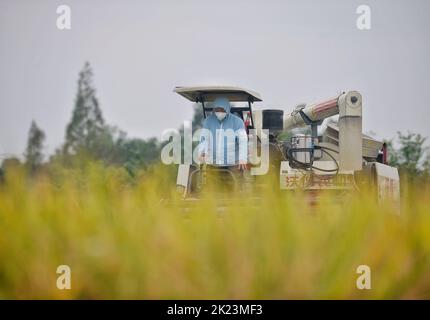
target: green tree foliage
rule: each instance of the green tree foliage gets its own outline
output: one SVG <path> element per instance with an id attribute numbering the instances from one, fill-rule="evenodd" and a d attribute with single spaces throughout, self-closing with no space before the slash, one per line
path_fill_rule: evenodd
<path id="1" fill-rule="evenodd" d="M 426 138 L 419 134 L 409 132 L 405 135 L 398 131 L 397 136 L 397 140 L 398 148 L 395 147 L 393 141 L 388 141 L 389 159 L 389 164 L 398 167 L 402 173 L 406 173 L 411 176 L 415 176 L 424 172 L 427 168 L 429 161 L 429 156 L 427 153 L 427 147 L 425 145 Z M 426 153 L 428 158 L 426 160 Z"/>
<path id="2" fill-rule="evenodd" d="M 152 138 L 145 140 L 135 138 L 128 139 L 125 132 L 114 126 L 108 125 L 104 120 L 100 106 L 95 94 L 96 91 L 93 82 L 93 72 L 89 63 L 85 63 L 83 70 L 79 73 L 78 86 L 78 90 L 71 119 L 66 129 L 66 136 L 62 151 L 58 150 L 52 160 L 61 159 L 63 163 L 73 164 L 75 163 L 80 164 L 88 159 L 99 160 L 108 165 L 115 165 L 124 166 L 130 174 L 134 172 L 138 169 L 145 167 L 159 159 L 160 145 L 156 138 Z"/>
<path id="3" fill-rule="evenodd" d="M 69 154 L 78 153 L 82 150 L 91 154 L 97 155 L 98 146 L 100 141 L 106 138 L 106 130 L 104 121 L 98 101 L 95 95 L 95 90 L 93 84 L 93 71 L 88 61 L 84 66 L 83 70 L 79 73 L 78 88 L 74 109 L 72 114 L 72 118 L 66 129 L 66 140 L 64 146 L 64 153 Z"/>
<path id="4" fill-rule="evenodd" d="M 123 142 L 120 147 L 121 161 L 122 163 L 130 174 L 133 176 L 137 168 L 144 168 L 151 164 L 152 164 L 160 160 L 160 152 L 161 146 L 159 142 L 156 138 L 151 138 L 147 140 L 138 139 L 137 137 L 132 139 L 128 139 Z"/>
<path id="5" fill-rule="evenodd" d="M 122 165 L 124 161 L 122 159 L 126 156 L 122 153 L 123 151 L 122 146 L 127 140 L 125 132 L 113 126 L 105 125 L 99 131 L 97 135 L 91 143 L 92 147 L 90 154 L 97 159 L 101 160 L 107 164 L 118 165 Z"/>
<path id="6" fill-rule="evenodd" d="M 42 164 L 43 158 L 43 144 L 46 136 L 44 132 L 39 128 L 34 120 L 33 120 L 30 127 L 27 144 L 26 150 L 24 155 L 26 164 L 31 171 L 35 170 Z"/>

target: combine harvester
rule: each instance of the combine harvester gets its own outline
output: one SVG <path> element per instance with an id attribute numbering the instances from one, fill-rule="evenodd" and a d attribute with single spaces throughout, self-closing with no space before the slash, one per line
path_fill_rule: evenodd
<path id="1" fill-rule="evenodd" d="M 335 97 L 319 103 L 310 105 L 299 105 L 289 114 L 280 109 L 252 110 L 252 103 L 263 101 L 258 93 L 237 87 L 217 86 L 207 87 L 176 87 L 174 91 L 192 102 L 201 103 L 205 119 L 212 110 L 211 103 L 219 96 L 227 97 L 233 105 L 230 111 L 243 119 L 251 142 L 250 129 L 256 129 L 258 139 L 257 148 L 259 153 L 264 142 L 262 129 L 268 129 L 270 171 L 275 174 L 280 183 L 272 187 L 287 191 L 301 190 L 307 192 L 315 198 L 322 191 L 328 191 L 339 194 L 372 190 L 378 200 L 400 201 L 400 182 L 397 168 L 387 165 L 387 154 L 386 145 L 362 133 L 362 95 L 356 91 L 344 92 Z M 180 164 L 176 183 L 179 191 L 184 200 L 194 200 L 199 198 L 205 183 L 206 171 L 213 170 L 224 174 L 233 184 L 237 184 L 235 177 L 229 172 L 228 168 L 212 167 L 208 165 L 190 165 Z M 257 187 L 263 176 L 248 176 L 245 183 L 258 195 Z M 322 125 L 324 120 L 335 115 L 340 116 L 337 123 L 329 122 L 323 134 L 318 136 L 318 127 Z M 296 133 L 297 129 L 307 127 L 307 133 Z M 239 185 L 233 190 L 243 190 Z M 242 107 L 239 103 L 246 103 Z M 281 139 L 287 135 L 288 139 Z M 252 144 L 248 149 L 252 150 Z"/>

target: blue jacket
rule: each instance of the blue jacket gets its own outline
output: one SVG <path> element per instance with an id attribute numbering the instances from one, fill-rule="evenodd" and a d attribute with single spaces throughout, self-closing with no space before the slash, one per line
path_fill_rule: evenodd
<path id="1" fill-rule="evenodd" d="M 205 153 L 209 158 L 207 163 L 219 165 L 236 165 L 239 161 L 243 162 L 247 162 L 247 158 L 248 152 L 247 147 L 248 141 L 243 120 L 230 112 L 231 107 L 228 99 L 221 97 L 214 100 L 214 107 L 222 107 L 226 112 L 226 117 L 220 122 L 213 112 L 203 121 L 203 129 L 207 129 L 211 134 L 210 136 L 203 131 L 200 137 L 200 141 L 199 150 L 200 154 Z"/>

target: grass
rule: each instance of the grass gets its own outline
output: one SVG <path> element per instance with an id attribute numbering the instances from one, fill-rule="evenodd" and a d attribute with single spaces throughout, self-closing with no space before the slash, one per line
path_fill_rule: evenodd
<path id="1" fill-rule="evenodd" d="M 173 188 L 165 170 L 154 170 L 131 181 L 124 171 L 91 164 L 80 170 L 57 169 L 54 173 L 46 174 L 30 179 L 19 169 L 8 172 L 6 182 L 0 186 L 0 299 L 254 299 L 389 299 L 430 298 L 430 194 L 428 186 L 405 186 L 400 216 L 394 214 L 395 209 L 390 203 L 378 204 L 370 194 L 361 194 L 342 203 L 324 197 L 317 205 L 306 204 L 300 193 L 290 195 L 276 192 L 277 185 L 266 190 L 258 206 L 242 198 L 232 200 L 232 205 L 221 212 L 215 207 L 216 199 L 208 197 L 186 213 L 177 205 L 160 202 Z M 72 273 L 72 290 L 58 290 L 56 269 L 60 265 L 69 265 Z M 368 265 L 371 269 L 372 290 L 357 290 L 358 265 Z"/>

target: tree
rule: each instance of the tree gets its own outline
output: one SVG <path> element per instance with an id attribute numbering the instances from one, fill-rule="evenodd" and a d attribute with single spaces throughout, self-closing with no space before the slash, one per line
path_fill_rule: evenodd
<path id="1" fill-rule="evenodd" d="M 92 154 L 95 146 L 97 145 L 97 141 L 100 136 L 106 133 L 104 127 L 105 123 L 102 114 L 98 101 L 95 95 L 95 91 L 92 80 L 93 76 L 92 68 L 88 62 L 86 62 L 82 71 L 79 73 L 78 88 L 74 109 L 72 114 L 72 118 L 66 129 L 66 140 L 64 146 L 64 151 L 66 154 L 77 153 L 82 150 Z"/>
<path id="2" fill-rule="evenodd" d="M 160 154 L 161 146 L 159 142 L 156 138 L 150 138 L 146 140 L 135 138 L 132 139 L 127 139 L 121 146 L 122 162 L 127 170 L 131 175 L 134 175 L 134 171 L 139 168 L 144 168 L 151 164 L 152 164 L 160 160 Z"/>
<path id="3" fill-rule="evenodd" d="M 395 148 L 392 141 L 388 141 L 389 155 L 389 161 L 390 165 L 395 166 L 399 168 L 401 172 L 407 173 L 412 176 L 414 176 L 421 173 L 427 164 L 425 157 L 428 148 L 423 145 L 427 139 L 419 134 L 409 132 L 405 134 L 398 132 L 397 135 L 399 147 Z"/>
<path id="4" fill-rule="evenodd" d="M 40 166 L 43 161 L 43 145 L 45 138 L 45 133 L 39 128 L 34 120 L 33 120 L 30 127 L 27 144 L 26 150 L 24 155 L 26 160 L 26 164 L 29 168 L 32 171 L 36 170 L 38 166 Z"/>
<path id="5" fill-rule="evenodd" d="M 128 139 L 125 132 L 116 127 L 106 124 L 103 118 L 101 109 L 95 94 L 95 89 L 93 83 L 93 73 L 89 63 L 85 63 L 83 70 L 79 73 L 78 88 L 71 120 L 66 129 L 66 138 L 62 150 L 58 149 L 55 154 L 51 157 L 51 161 L 58 161 L 72 165 L 79 165 L 89 160 L 100 160 L 107 165 L 122 165 L 131 173 L 135 170 L 141 167 L 145 167 L 159 158 L 159 154 L 160 146 L 158 141 L 154 138 L 146 140 L 138 139 Z"/>
<path id="6" fill-rule="evenodd" d="M 101 129 L 98 134 L 93 140 L 91 144 L 91 153 L 94 158 L 101 160 L 106 164 L 114 165 L 119 164 L 123 164 L 123 159 L 122 148 L 123 144 L 127 141 L 125 132 L 121 130 L 114 126 L 104 125 Z"/>

